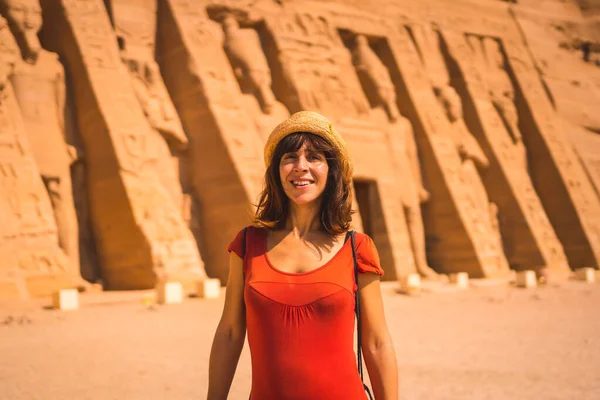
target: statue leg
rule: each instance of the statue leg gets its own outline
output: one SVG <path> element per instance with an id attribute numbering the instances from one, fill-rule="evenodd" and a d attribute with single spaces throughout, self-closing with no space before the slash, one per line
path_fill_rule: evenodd
<path id="1" fill-rule="evenodd" d="M 251 70 L 248 74 L 248 79 L 252 86 L 262 111 L 267 114 L 270 114 L 273 110 L 276 100 L 271 87 L 271 82 L 270 71 L 256 70 Z"/>
<path id="2" fill-rule="evenodd" d="M 174 156 L 166 143 L 158 131 L 154 131 L 151 139 L 155 142 L 156 156 L 156 166 L 160 181 L 162 185 L 167 191 L 173 202 L 177 207 L 179 209 L 182 202 L 182 197 L 183 197 L 179 173 L 179 163 L 176 155 Z"/>
<path id="3" fill-rule="evenodd" d="M 411 241 L 411 245 L 413 252 L 416 265 L 417 271 L 422 277 L 429 279 L 436 279 L 439 275 L 428 265 L 426 257 L 425 234 L 419 206 L 411 206 L 409 207 L 405 207 L 405 212 L 407 225 Z"/>
<path id="4" fill-rule="evenodd" d="M 68 257 L 70 262 L 71 272 L 80 276 L 79 234 L 77 217 L 75 210 L 70 177 L 66 173 L 58 178 L 45 178 L 47 189 L 53 209 L 57 227 L 59 245 Z"/>
<path id="5" fill-rule="evenodd" d="M 266 85 L 263 85 L 258 88 L 258 100 L 261 108 L 266 114 L 270 114 L 274 108 L 275 99 L 270 87 Z"/>

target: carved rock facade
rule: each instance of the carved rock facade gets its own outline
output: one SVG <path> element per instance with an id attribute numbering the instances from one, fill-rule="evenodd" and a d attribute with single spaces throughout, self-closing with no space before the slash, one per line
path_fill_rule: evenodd
<path id="1" fill-rule="evenodd" d="M 329 117 L 347 140 L 355 162 L 355 227 L 374 237 L 388 280 L 416 272 L 431 280 L 441 273 L 467 272 L 473 277 L 505 277 L 510 269 L 560 273 L 580 267 L 600 268 L 600 83 L 600 30 L 575 2 L 547 0 L 542 12 L 533 2 L 476 1 L 406 0 L 351 1 L 111 0 L 0 0 L 0 298 L 42 295 L 61 287 L 86 286 L 81 277 L 110 289 L 148 289 L 161 280 L 177 280 L 189 285 L 208 276 L 227 280 L 228 256 L 224 249 L 238 230 L 249 222 L 263 182 L 263 141 L 277 123 L 298 110 L 315 110 Z"/>

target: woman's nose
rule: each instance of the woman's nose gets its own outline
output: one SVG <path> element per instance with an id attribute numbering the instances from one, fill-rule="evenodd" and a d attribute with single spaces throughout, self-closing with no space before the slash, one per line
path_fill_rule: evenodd
<path id="1" fill-rule="evenodd" d="M 300 171 L 304 171 L 308 170 L 308 163 L 307 159 L 303 156 L 299 156 L 301 157 L 298 157 L 295 167 L 296 170 Z"/>

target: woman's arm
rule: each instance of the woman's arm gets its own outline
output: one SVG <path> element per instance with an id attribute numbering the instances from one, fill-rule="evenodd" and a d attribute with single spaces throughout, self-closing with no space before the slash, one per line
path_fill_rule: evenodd
<path id="1" fill-rule="evenodd" d="M 223 313 L 215 334 L 210 355 L 209 368 L 209 383 L 207 400 L 226 400 L 229 392 L 230 388 L 244 343 L 246 332 L 245 307 L 243 295 L 244 286 L 243 263 L 241 258 L 232 252 L 230 256 L 230 267 Z"/>
<path id="2" fill-rule="evenodd" d="M 359 274 L 359 287 L 362 337 L 361 344 L 375 399 L 382 400 L 398 399 L 398 375 L 397 364 L 394 346 L 385 319 L 379 276 L 371 273 Z"/>

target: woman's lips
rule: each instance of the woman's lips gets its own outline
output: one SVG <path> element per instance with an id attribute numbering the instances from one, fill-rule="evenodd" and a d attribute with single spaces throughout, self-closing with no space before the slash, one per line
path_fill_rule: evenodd
<path id="1" fill-rule="evenodd" d="M 309 187 L 314 184 L 314 182 L 310 180 L 293 180 L 289 182 L 294 186 L 294 187 L 299 189 Z"/>

